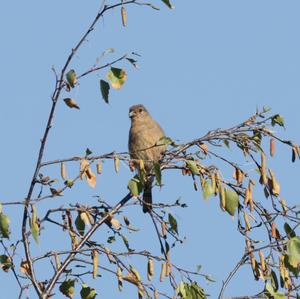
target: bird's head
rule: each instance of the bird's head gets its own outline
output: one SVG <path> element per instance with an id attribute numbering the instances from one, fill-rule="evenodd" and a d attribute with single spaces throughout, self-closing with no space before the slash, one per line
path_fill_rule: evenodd
<path id="1" fill-rule="evenodd" d="M 144 117 L 149 115 L 148 111 L 147 110 L 142 104 L 137 104 L 139 105 L 134 105 L 129 108 L 129 118 L 130 116 L 131 120 L 135 120 L 140 119 Z"/>

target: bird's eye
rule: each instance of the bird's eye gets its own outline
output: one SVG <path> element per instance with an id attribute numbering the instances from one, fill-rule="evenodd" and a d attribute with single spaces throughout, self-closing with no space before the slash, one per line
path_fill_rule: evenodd
<path id="1" fill-rule="evenodd" d="M 139 108 L 139 109 L 140 114 L 143 110 L 142 108 Z"/>

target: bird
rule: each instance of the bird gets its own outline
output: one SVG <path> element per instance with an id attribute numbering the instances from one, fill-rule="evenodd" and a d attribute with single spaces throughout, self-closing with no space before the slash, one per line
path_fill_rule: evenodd
<path id="1" fill-rule="evenodd" d="M 165 133 L 161 127 L 151 116 L 145 106 L 141 104 L 130 106 L 129 111 L 129 116 L 131 120 L 131 126 L 129 132 L 129 138 L 128 145 L 130 157 L 138 167 L 140 167 L 138 163 L 141 159 L 143 162 L 145 174 L 145 180 L 143 186 L 143 212 L 146 213 L 152 211 L 152 187 L 153 177 L 151 174 L 154 164 L 159 162 L 163 154 L 166 150 L 166 145 L 162 142 L 158 142 L 165 137 Z"/>

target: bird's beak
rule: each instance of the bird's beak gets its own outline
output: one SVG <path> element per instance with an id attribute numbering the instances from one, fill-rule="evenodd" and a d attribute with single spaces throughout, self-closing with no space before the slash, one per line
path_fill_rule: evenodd
<path id="1" fill-rule="evenodd" d="M 129 113 L 129 117 L 132 118 L 135 114 L 135 112 L 134 111 L 130 111 Z"/>

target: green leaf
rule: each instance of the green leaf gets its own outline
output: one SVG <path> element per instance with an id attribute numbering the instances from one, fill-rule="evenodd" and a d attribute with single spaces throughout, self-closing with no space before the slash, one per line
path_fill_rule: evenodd
<path id="1" fill-rule="evenodd" d="M 169 137 L 164 136 L 162 137 L 161 137 L 157 143 L 157 145 L 173 145 L 174 143 L 174 141 Z"/>
<path id="2" fill-rule="evenodd" d="M 163 0 L 161 1 L 171 9 L 173 9 L 174 8 L 170 2 L 169 0 Z"/>
<path id="3" fill-rule="evenodd" d="M 292 257 L 286 254 L 284 257 L 284 263 L 286 268 L 297 277 L 298 277 L 300 271 L 300 267 L 298 270 L 298 262 L 294 260 L 293 259 Z"/>
<path id="4" fill-rule="evenodd" d="M 66 75 L 66 77 L 67 81 L 72 88 L 74 88 L 74 87 L 77 82 L 77 78 L 76 73 L 74 69 L 71 69 Z"/>
<path id="5" fill-rule="evenodd" d="M 78 213 L 78 214 L 75 221 L 75 225 L 78 232 L 81 236 L 83 236 L 85 231 L 85 223 L 80 216 L 80 213 Z"/>
<path id="6" fill-rule="evenodd" d="M 9 216 L 7 216 L 3 213 L 1 211 L 0 216 L 0 235 L 2 238 L 6 238 L 9 239 L 10 232 L 9 225 L 10 221 L 8 217 Z"/>
<path id="7" fill-rule="evenodd" d="M 284 127 L 284 119 L 281 115 L 277 114 L 273 116 L 271 120 L 272 127 L 273 126 L 277 125 L 276 124 L 280 126 Z"/>
<path id="8" fill-rule="evenodd" d="M 267 106 L 263 106 L 263 112 L 265 113 L 270 111 L 271 109 L 271 108 Z"/>
<path id="9" fill-rule="evenodd" d="M 11 267 L 12 267 L 12 263 L 10 257 L 6 255 L 0 255 L 0 267 L 4 272 L 8 272 Z"/>
<path id="10" fill-rule="evenodd" d="M 234 191 L 230 189 L 225 189 L 225 210 L 232 216 L 234 216 L 236 208 L 238 207 L 239 200 L 238 199 L 238 194 Z"/>
<path id="11" fill-rule="evenodd" d="M 68 278 L 60 285 L 59 289 L 62 294 L 69 298 L 73 298 L 75 290 L 75 280 Z"/>
<path id="12" fill-rule="evenodd" d="M 124 70 L 117 68 L 111 67 L 110 71 L 107 73 L 107 77 L 110 82 L 112 87 L 115 89 L 120 89 L 123 85 L 125 82 L 127 74 L 126 74 L 125 70 Z"/>
<path id="13" fill-rule="evenodd" d="M 157 184 L 157 185 L 161 187 L 162 185 L 162 177 L 160 165 L 159 163 L 154 163 L 154 164 L 153 168 Z"/>
<path id="14" fill-rule="evenodd" d="M 169 221 L 171 231 L 175 232 L 178 236 L 178 228 L 177 221 L 174 216 L 170 213 L 168 215 L 168 223 Z"/>
<path id="15" fill-rule="evenodd" d="M 203 186 L 203 196 L 206 201 L 210 196 L 214 195 L 214 191 L 209 180 L 205 180 Z"/>
<path id="16" fill-rule="evenodd" d="M 288 223 L 284 223 L 284 229 L 289 239 L 294 238 L 292 237 L 296 237 L 296 235 L 294 231 L 290 226 Z"/>
<path id="17" fill-rule="evenodd" d="M 88 148 L 86 148 L 86 156 L 88 156 L 92 154 L 92 151 Z"/>
<path id="18" fill-rule="evenodd" d="M 68 186 L 66 187 L 70 188 L 74 185 L 74 181 L 72 180 L 67 180 L 64 182 L 65 186 Z"/>
<path id="19" fill-rule="evenodd" d="M 192 160 L 186 160 L 187 165 L 189 169 L 192 173 L 194 175 L 198 175 L 200 174 L 196 161 Z"/>
<path id="20" fill-rule="evenodd" d="M 294 261 L 299 263 L 300 261 L 300 237 L 292 237 L 288 242 L 287 247 L 289 255 Z"/>
<path id="21" fill-rule="evenodd" d="M 180 282 L 180 283 L 176 290 L 177 294 L 183 299 L 203 299 L 207 298 L 206 294 L 205 294 L 203 289 L 195 282 L 193 282 L 190 284 L 184 282 Z"/>
<path id="22" fill-rule="evenodd" d="M 32 208 L 32 214 L 30 224 L 31 233 L 36 243 L 39 244 L 39 237 L 40 229 L 37 216 L 36 206 L 33 203 Z"/>
<path id="23" fill-rule="evenodd" d="M 109 83 L 103 80 L 100 80 L 100 87 L 101 93 L 103 98 L 106 103 L 109 103 L 108 96 L 109 98 L 109 92 L 110 88 Z"/>
<path id="24" fill-rule="evenodd" d="M 132 196 L 136 197 L 137 196 L 141 193 L 143 188 L 142 187 L 141 181 L 135 176 L 136 177 L 134 177 L 130 180 L 128 184 L 128 188 L 130 191 L 132 195 Z"/>
<path id="25" fill-rule="evenodd" d="M 82 299 L 93 299 L 95 298 L 97 294 L 95 290 L 96 289 L 94 289 L 90 287 L 85 284 L 82 284 L 82 288 L 80 292 L 80 294 Z"/>

